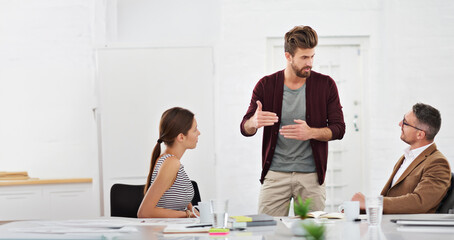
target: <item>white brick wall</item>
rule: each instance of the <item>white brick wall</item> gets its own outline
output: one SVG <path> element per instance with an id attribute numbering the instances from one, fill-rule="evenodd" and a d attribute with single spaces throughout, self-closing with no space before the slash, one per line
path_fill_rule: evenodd
<path id="1" fill-rule="evenodd" d="M 0 123 L 0 171 L 27 171 L 31 177 L 48 178 L 72 178 L 89 177 L 94 179 L 94 190 L 98 187 L 97 177 L 98 173 L 96 131 L 96 127 L 92 109 L 95 103 L 94 88 L 93 30 L 94 6 L 92 0 L 70 0 L 66 1 L 50 0 L 27 0 L 23 1 L 1 0 L 0 5 L 0 105 L 1 112 Z M 96 193 L 92 200 L 95 204 L 99 201 Z M 99 214 L 98 206 L 93 214 Z"/>
<path id="2" fill-rule="evenodd" d="M 94 63 L 91 52 L 95 41 L 102 44 L 105 40 L 120 40 L 127 43 L 145 43 L 160 47 L 171 46 L 211 46 L 215 47 L 216 85 L 215 99 L 217 174 L 217 197 L 230 197 L 231 214 L 256 213 L 257 207 L 261 159 L 261 131 L 253 138 L 244 138 L 239 131 L 239 123 L 247 108 L 254 85 L 266 73 L 266 37 L 280 37 L 296 24 L 311 25 L 322 36 L 369 36 L 368 80 L 364 83 L 365 107 L 365 163 L 370 167 L 367 174 L 369 186 L 362 190 L 367 193 L 378 193 L 389 175 L 395 162 L 406 146 L 399 138 L 400 130 L 397 124 L 414 103 L 419 101 L 431 104 L 441 111 L 443 120 L 441 132 L 436 139 L 437 145 L 454 165 L 454 149 L 450 146 L 454 141 L 454 101 L 450 99 L 454 76 L 451 69 L 454 63 L 454 2 L 441 0 L 428 1 L 420 0 L 354 0 L 350 1 L 242 0 L 214 1 L 210 0 L 182 1 L 161 4 L 142 0 L 130 1 L 118 1 L 119 15 L 111 19 L 113 9 L 105 11 L 103 1 L 74 0 L 70 1 L 46 0 L 12 1 L 0 1 L 0 107 L 2 114 L 0 121 L 0 170 L 26 170 L 44 177 L 63 176 L 97 176 L 95 127 L 90 109 L 94 101 Z M 161 14 L 176 9 L 178 14 Z M 103 22 L 106 15 L 109 22 Z"/>
<path id="3" fill-rule="evenodd" d="M 0 121 L 0 171 L 21 171 L 28 170 L 32 177 L 91 177 L 97 174 L 97 153 L 95 124 L 92 111 L 94 100 L 94 64 L 92 46 L 92 19 L 94 11 L 92 2 L 88 0 L 54 1 L 30 1 L 0 1 L 0 90 L 0 107 L 2 114 Z"/>
<path id="4" fill-rule="evenodd" d="M 431 104 L 441 111 L 443 119 L 443 127 L 436 141 L 443 153 L 454 163 L 454 151 L 447 146 L 452 142 L 454 134 L 450 125 L 454 116 L 453 100 L 448 100 L 451 83 L 454 74 L 449 70 L 454 62 L 454 4 L 446 1 L 437 1 L 428 5 L 423 1 L 350 1 L 346 4 L 336 1 L 223 1 L 222 39 L 218 46 L 219 57 L 218 68 L 219 86 L 219 106 L 217 136 L 219 168 L 224 170 L 218 176 L 219 189 L 231 189 L 218 194 L 222 196 L 234 196 L 232 202 L 237 212 L 254 212 L 257 208 L 258 190 L 257 190 L 261 155 L 261 133 L 252 138 L 243 138 L 239 132 L 239 123 L 248 106 L 253 87 L 258 80 L 267 73 L 265 69 L 266 37 L 279 37 L 295 25 L 309 25 L 315 28 L 321 36 L 346 36 L 365 35 L 370 37 L 369 79 L 363 90 L 369 104 L 363 117 L 366 122 L 366 163 L 370 168 L 367 174 L 369 186 L 362 190 L 367 194 L 371 193 L 378 194 L 389 176 L 395 163 L 406 146 L 399 138 L 400 130 L 398 123 L 413 104 L 420 101 Z M 239 181 L 242 185 L 234 185 Z M 238 132 L 231 132 L 233 128 Z"/>

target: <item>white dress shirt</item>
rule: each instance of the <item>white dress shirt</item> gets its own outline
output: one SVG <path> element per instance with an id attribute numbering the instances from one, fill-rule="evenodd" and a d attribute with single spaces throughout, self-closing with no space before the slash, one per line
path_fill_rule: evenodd
<path id="1" fill-rule="evenodd" d="M 394 185 L 408 167 L 414 160 L 417 157 L 426 149 L 434 143 L 435 142 L 433 142 L 429 144 L 412 150 L 410 150 L 410 147 L 407 147 L 404 151 L 404 160 L 399 169 L 396 173 L 394 177 L 392 182 L 392 186 Z"/>

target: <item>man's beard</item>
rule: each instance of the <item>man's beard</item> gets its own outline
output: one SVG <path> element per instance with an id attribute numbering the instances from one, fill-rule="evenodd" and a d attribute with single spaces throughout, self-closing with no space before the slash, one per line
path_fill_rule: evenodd
<path id="1" fill-rule="evenodd" d="M 403 132 L 400 137 L 402 141 L 409 145 L 413 144 L 412 143 L 412 142 L 408 140 L 404 134 Z"/>
<path id="2" fill-rule="evenodd" d="M 293 70 L 298 77 L 303 78 L 308 78 L 310 75 L 311 71 L 311 67 L 305 67 L 301 69 L 299 69 L 294 65 L 293 64 L 291 65 Z M 310 70 L 307 72 L 303 70 L 308 69 Z"/>

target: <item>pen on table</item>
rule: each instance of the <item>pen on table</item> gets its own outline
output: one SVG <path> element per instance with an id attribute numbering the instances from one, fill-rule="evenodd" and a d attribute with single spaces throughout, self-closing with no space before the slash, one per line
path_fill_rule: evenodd
<path id="1" fill-rule="evenodd" d="M 235 228 L 230 228 L 231 231 L 244 231 L 247 229 L 243 227 L 237 227 Z"/>
<path id="2" fill-rule="evenodd" d="M 212 226 L 212 224 L 203 224 L 201 225 L 194 225 L 186 226 L 186 228 L 192 228 L 201 227 L 205 227 Z"/>

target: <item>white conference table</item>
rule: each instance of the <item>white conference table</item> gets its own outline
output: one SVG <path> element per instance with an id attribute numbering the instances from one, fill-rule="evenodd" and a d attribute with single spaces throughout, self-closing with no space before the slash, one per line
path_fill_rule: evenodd
<path id="1" fill-rule="evenodd" d="M 248 228 L 244 231 L 231 231 L 228 235 L 222 236 L 211 236 L 206 233 L 164 234 L 162 232 L 165 226 L 162 224 L 143 224 L 140 219 L 115 218 L 106 218 L 83 220 L 76 220 L 82 222 L 86 221 L 119 222 L 131 222 L 134 231 L 103 233 L 64 233 L 28 232 L 23 229 L 32 229 L 38 225 L 43 224 L 57 224 L 63 221 L 18 221 L 7 223 L 0 225 L 0 239 L 109 239 L 122 240 L 137 239 L 156 240 L 160 239 L 177 240 L 234 240 L 238 239 L 263 240 L 297 240 L 306 238 L 293 236 L 287 228 L 280 222 L 279 217 L 275 219 L 279 221 L 277 226 L 257 227 L 252 227 Z M 454 227 L 403 227 L 391 222 L 390 219 L 449 219 L 454 220 L 454 214 L 413 214 L 409 215 L 383 215 L 382 224 L 378 227 L 369 227 L 367 221 L 353 222 L 349 222 L 342 220 L 329 220 L 325 222 L 326 228 L 326 240 L 346 239 L 351 240 L 369 239 L 374 240 L 403 240 L 436 239 L 442 240 L 447 239 L 451 240 L 454 239 Z"/>

